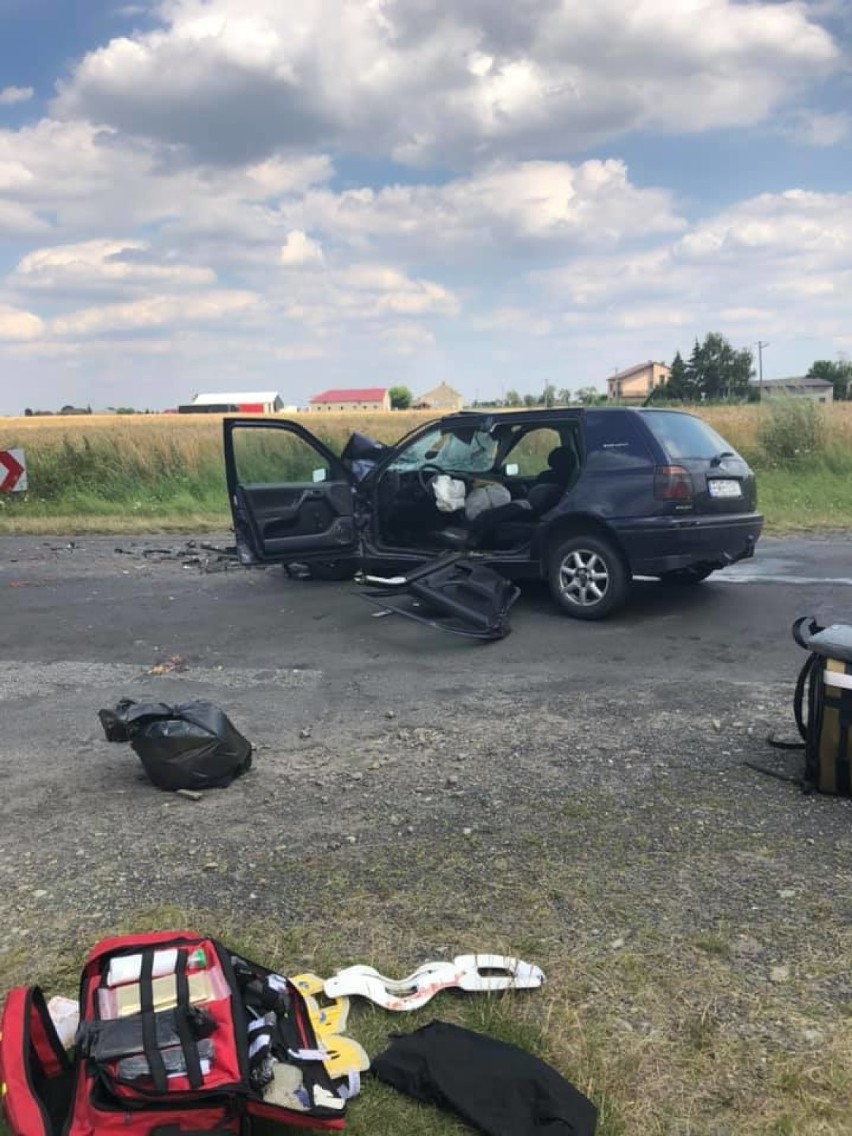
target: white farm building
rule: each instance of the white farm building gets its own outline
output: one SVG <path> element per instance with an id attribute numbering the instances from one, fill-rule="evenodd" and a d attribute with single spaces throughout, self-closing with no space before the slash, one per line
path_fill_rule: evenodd
<path id="1" fill-rule="evenodd" d="M 270 414 L 279 412 L 284 409 L 284 403 L 279 393 L 275 391 L 263 391 L 259 392 L 244 391 L 240 392 L 222 392 L 200 393 L 194 397 L 191 405 L 198 408 L 207 407 L 234 407 L 239 413 L 253 413 Z"/>

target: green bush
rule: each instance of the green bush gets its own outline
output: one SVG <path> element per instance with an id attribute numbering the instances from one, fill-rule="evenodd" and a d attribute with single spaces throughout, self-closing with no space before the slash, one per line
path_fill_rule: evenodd
<path id="1" fill-rule="evenodd" d="M 821 407 L 810 399 L 774 397 L 764 403 L 767 411 L 759 427 L 759 440 L 766 464 L 771 467 L 795 467 L 820 461 L 825 456 L 826 448 L 825 418 Z"/>

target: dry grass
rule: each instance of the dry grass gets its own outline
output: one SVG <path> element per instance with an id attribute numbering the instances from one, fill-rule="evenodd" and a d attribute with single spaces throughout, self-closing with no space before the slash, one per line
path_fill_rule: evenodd
<path id="1" fill-rule="evenodd" d="M 213 446 L 220 453 L 223 417 L 219 415 L 110 415 L 0 418 L 0 449 L 18 446 L 60 447 L 65 438 L 77 439 L 88 435 L 93 442 L 105 437 L 119 440 L 134 451 L 156 452 L 156 448 L 178 439 L 189 464 L 197 463 Z M 391 412 L 387 413 L 293 414 L 269 417 L 298 421 L 316 434 L 341 446 L 354 430 L 384 441 L 394 441 L 421 423 L 436 417 L 428 412 Z"/>
<path id="2" fill-rule="evenodd" d="M 93 446 L 109 441 L 124 453 L 154 468 L 163 452 L 178 444 L 187 469 L 201 468 L 211 457 L 220 458 L 222 420 L 220 416 L 162 415 L 133 416 L 105 416 L 26 418 L 0 418 L 0 449 L 22 446 L 38 453 L 60 450 L 65 442 L 87 438 Z M 428 412 L 394 412 L 366 414 L 289 415 L 339 449 L 354 430 L 385 442 L 392 442 L 434 416 Z M 691 408 L 692 412 L 704 418 L 738 449 L 751 457 L 759 451 L 761 424 L 770 412 L 770 404 L 758 405 Z M 827 444 L 852 452 L 852 401 L 823 408 Z"/>
<path id="3" fill-rule="evenodd" d="M 767 401 L 760 405 L 736 406 L 715 406 L 704 408 L 690 408 L 691 412 L 698 414 L 717 430 L 741 452 L 753 458 L 760 450 L 760 438 L 761 426 L 771 413 L 772 402 Z M 820 408 L 824 421 L 826 442 L 829 447 L 844 450 L 852 456 L 852 401 Z"/>

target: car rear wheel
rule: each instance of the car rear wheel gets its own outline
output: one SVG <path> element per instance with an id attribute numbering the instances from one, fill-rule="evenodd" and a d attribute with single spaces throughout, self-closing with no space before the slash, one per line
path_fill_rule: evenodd
<path id="1" fill-rule="evenodd" d="M 552 596 L 563 612 L 574 618 L 588 620 L 602 619 L 626 601 L 630 585 L 629 572 L 619 551 L 612 543 L 600 536 L 579 534 L 568 538 L 553 548 L 549 558 L 548 579 Z"/>
<path id="2" fill-rule="evenodd" d="M 662 574 L 660 578 L 663 583 L 681 586 L 695 585 L 707 579 L 715 569 L 710 567 L 690 566 L 685 568 Z"/>

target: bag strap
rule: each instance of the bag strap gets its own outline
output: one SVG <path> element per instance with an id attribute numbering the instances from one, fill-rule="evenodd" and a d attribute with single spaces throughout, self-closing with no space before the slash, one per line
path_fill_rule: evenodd
<path id="1" fill-rule="evenodd" d="M 763 766 L 748 760 L 743 761 L 744 766 L 762 774 L 786 782 L 798 785 L 802 788 L 805 784 L 803 778 L 790 775 Z M 795 744 L 771 743 L 776 744 L 777 748 L 790 748 L 794 749 L 803 748 Z"/>
<path id="2" fill-rule="evenodd" d="M 161 1052 L 157 1046 L 155 1014 L 154 1008 L 153 981 L 154 949 L 149 947 L 142 951 L 140 982 L 140 1005 L 143 1039 L 143 1048 L 155 1089 L 159 1093 L 165 1093 L 167 1089 L 167 1074 Z"/>
<path id="3" fill-rule="evenodd" d="M 794 694 L 794 715 L 798 731 L 801 737 L 802 742 L 790 742 L 778 741 L 772 732 L 767 737 L 768 744 L 777 749 L 786 750 L 801 750 L 806 748 L 808 733 L 808 723 L 805 719 L 804 712 L 805 692 L 809 678 L 820 661 L 821 656 L 811 653 L 799 673 Z M 794 636 L 798 625 L 803 621 L 799 619 L 794 627 Z M 797 643 L 801 641 L 797 635 Z"/>
<path id="4" fill-rule="evenodd" d="M 190 1004 L 190 998 L 187 974 L 187 951 L 179 947 L 177 954 L 176 977 L 177 1000 L 178 1004 L 175 1016 L 177 1031 L 184 1057 L 190 1088 L 196 1090 L 202 1087 L 203 1081 L 201 1064 L 197 1043 L 190 1028 L 187 1015 Z"/>

